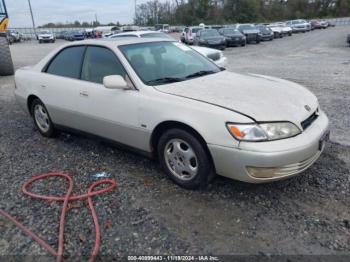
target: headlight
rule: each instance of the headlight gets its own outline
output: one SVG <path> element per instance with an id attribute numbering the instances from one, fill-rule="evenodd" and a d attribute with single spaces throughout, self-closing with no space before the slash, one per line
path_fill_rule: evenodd
<path id="1" fill-rule="evenodd" d="M 301 131 L 297 126 L 290 122 L 277 122 L 273 123 L 249 124 L 233 124 L 231 123 L 227 124 L 228 129 L 233 136 L 238 140 L 245 141 L 268 141 L 282 139 L 292 137 L 298 135 Z"/>

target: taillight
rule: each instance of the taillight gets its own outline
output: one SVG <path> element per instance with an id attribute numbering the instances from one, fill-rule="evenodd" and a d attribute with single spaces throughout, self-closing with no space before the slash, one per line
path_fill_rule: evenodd
<path id="1" fill-rule="evenodd" d="M 192 37 L 192 31 L 189 31 L 189 36 Z"/>

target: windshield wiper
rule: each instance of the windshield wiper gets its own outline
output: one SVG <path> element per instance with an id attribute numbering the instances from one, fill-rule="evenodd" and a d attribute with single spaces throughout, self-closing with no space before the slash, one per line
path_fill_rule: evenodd
<path id="1" fill-rule="evenodd" d="M 162 77 L 164 78 L 153 79 L 155 80 L 150 80 L 145 83 L 149 84 L 160 84 L 179 82 L 184 80 L 183 78 L 167 77 Z"/>
<path id="2" fill-rule="evenodd" d="M 201 70 L 203 71 L 199 71 L 195 73 L 189 75 L 185 77 L 186 79 L 191 78 L 203 76 L 216 73 L 218 72 L 211 70 Z"/>

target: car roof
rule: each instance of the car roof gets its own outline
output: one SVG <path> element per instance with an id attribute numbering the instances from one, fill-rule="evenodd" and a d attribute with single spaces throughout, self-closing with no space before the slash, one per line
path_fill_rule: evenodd
<path id="1" fill-rule="evenodd" d="M 101 45 L 106 46 L 112 48 L 119 46 L 131 44 L 147 43 L 158 42 L 175 42 L 175 40 L 168 39 L 162 38 L 144 38 L 126 37 L 124 38 L 108 38 L 94 39 L 84 40 L 67 44 L 65 46 L 87 45 Z"/>

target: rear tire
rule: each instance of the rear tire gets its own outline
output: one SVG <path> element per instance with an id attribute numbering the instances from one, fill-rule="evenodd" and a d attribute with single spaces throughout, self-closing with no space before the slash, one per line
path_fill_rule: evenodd
<path id="1" fill-rule="evenodd" d="M 187 189 L 195 189 L 206 186 L 215 176 L 215 173 L 211 158 L 205 147 L 198 138 L 189 132 L 182 129 L 175 128 L 165 131 L 161 136 L 157 146 L 158 158 L 163 169 L 171 180 L 180 186 Z"/>
<path id="2" fill-rule="evenodd" d="M 9 44 L 7 38 L 5 34 L 0 34 L 0 75 L 3 76 L 13 75 L 14 73 L 14 69 L 10 51 Z"/>
<path id="3" fill-rule="evenodd" d="M 34 99 L 31 104 L 30 107 L 30 111 L 34 121 L 34 123 L 37 128 L 42 135 L 46 137 L 55 137 L 57 133 L 52 122 L 48 112 L 44 104 L 38 99 Z"/>

